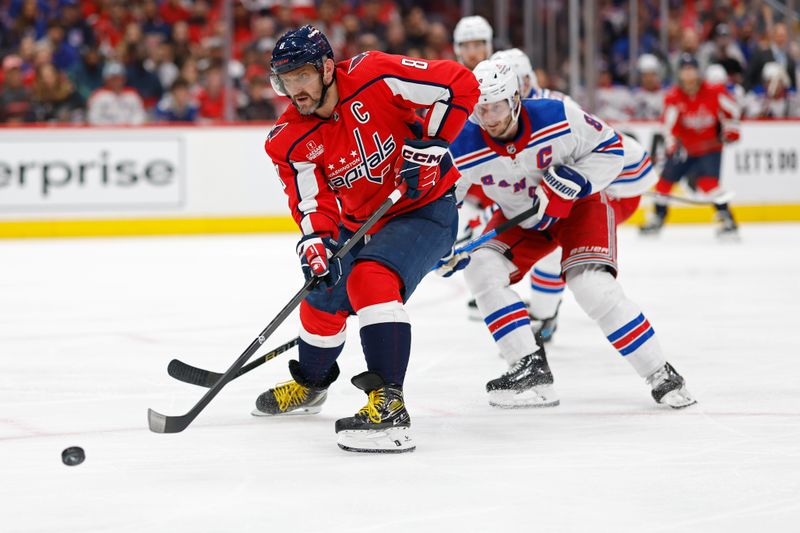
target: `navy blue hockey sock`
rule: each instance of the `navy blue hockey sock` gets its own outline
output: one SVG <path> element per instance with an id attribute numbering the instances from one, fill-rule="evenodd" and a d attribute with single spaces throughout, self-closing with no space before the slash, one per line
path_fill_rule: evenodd
<path id="1" fill-rule="evenodd" d="M 379 374 L 387 384 L 394 384 L 402 386 L 405 376 L 410 356 L 411 336 L 411 328 L 408 322 L 383 322 L 361 327 L 360 332 L 361 340 L 368 370 Z"/>
<path id="2" fill-rule="evenodd" d="M 343 349 L 344 344 L 331 348 L 323 348 L 311 345 L 301 339 L 298 344 L 299 354 L 299 368 L 302 375 L 309 383 L 319 383 L 323 381 L 333 366 Z"/>

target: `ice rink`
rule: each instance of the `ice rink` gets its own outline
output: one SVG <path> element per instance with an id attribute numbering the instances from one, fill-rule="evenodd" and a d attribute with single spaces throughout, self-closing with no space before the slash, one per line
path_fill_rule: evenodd
<path id="1" fill-rule="evenodd" d="M 654 404 L 648 388 L 569 297 L 562 307 L 560 327 L 548 351 L 562 405 L 547 410 L 500 410 L 488 407 L 483 385 L 505 369 L 483 324 L 466 321 L 466 290 L 460 275 L 453 281 L 428 276 L 408 306 L 413 325 L 413 353 L 405 390 L 417 452 L 393 456 L 350 454 L 336 448 L 333 421 L 356 412 L 367 397 L 349 383 L 349 377 L 365 369 L 354 318 L 341 362 L 342 374 L 320 415 L 277 419 L 252 418 L 249 413 L 259 392 L 288 377 L 286 364 L 294 349 L 229 385 L 184 433 L 172 435 L 153 434 L 147 429 L 146 408 L 173 415 L 185 413 L 204 391 L 169 378 L 165 368 L 172 357 L 219 371 L 226 369 L 302 284 L 292 236 L 246 236 L 0 241 L 0 530 L 4 532 L 366 532 L 532 531 L 543 532 L 795 532 L 800 530 L 800 280 L 800 225 L 744 225 L 741 244 L 718 244 L 710 226 L 668 226 L 659 240 L 642 240 L 631 227 L 620 230 L 621 280 L 627 293 L 644 308 L 674 366 L 683 375 L 700 404 L 679 412 Z M 67 446 L 83 446 L 87 459 L 80 467 L 63 466 L 60 453 Z M 271 348 L 297 335 L 296 314 L 266 344 Z"/>

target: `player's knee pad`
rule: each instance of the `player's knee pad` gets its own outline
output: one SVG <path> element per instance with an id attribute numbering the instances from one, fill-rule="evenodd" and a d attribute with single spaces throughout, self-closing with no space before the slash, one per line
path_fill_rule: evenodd
<path id="1" fill-rule="evenodd" d="M 464 276 L 469 289 L 473 296 L 478 297 L 491 290 L 508 286 L 510 282 L 509 275 L 517 269 L 513 264 L 501 254 L 491 249 L 485 248 L 480 248 L 471 254 L 471 260 L 464 271 Z"/>
<path id="2" fill-rule="evenodd" d="M 299 335 L 302 340 L 310 345 L 320 348 L 333 348 L 342 345 L 346 339 L 346 325 L 347 313 L 341 312 L 334 314 L 328 313 L 315 308 L 303 300 L 300 305 L 300 316 L 301 326 Z"/>
<path id="3" fill-rule="evenodd" d="M 401 292 L 402 282 L 399 276 L 388 267 L 375 261 L 365 260 L 356 263 L 348 277 L 347 284 L 347 292 L 351 305 L 356 312 L 366 307 L 393 301 L 402 302 Z"/>
<path id="4" fill-rule="evenodd" d="M 566 283 L 579 305 L 591 319 L 598 320 L 606 315 L 624 300 L 625 296 L 621 286 L 612 274 L 604 267 L 600 265 L 581 265 L 566 271 Z"/>

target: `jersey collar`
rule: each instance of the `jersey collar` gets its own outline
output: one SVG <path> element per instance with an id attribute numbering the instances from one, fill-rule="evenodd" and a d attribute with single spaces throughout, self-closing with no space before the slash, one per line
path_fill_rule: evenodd
<path id="1" fill-rule="evenodd" d="M 517 134 L 514 139 L 506 142 L 500 142 L 490 137 L 486 131 L 481 128 L 480 130 L 486 145 L 499 155 L 509 157 L 513 159 L 526 148 L 531 135 L 531 125 L 525 109 L 521 109 L 518 120 L 520 125 Z"/>

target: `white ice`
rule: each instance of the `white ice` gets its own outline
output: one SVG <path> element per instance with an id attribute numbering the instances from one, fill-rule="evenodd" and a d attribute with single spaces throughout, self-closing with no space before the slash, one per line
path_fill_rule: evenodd
<path id="1" fill-rule="evenodd" d="M 746 225 L 741 244 L 718 244 L 709 226 L 668 226 L 659 240 L 642 240 L 630 227 L 621 230 L 621 280 L 627 293 L 642 305 L 674 366 L 683 374 L 700 404 L 679 412 L 655 405 L 646 386 L 568 296 L 549 355 L 562 405 L 548 410 L 499 410 L 488 407 L 483 384 L 504 370 L 484 326 L 466 321 L 464 281 L 427 277 L 408 306 L 413 322 L 413 353 L 405 391 L 418 447 L 415 453 L 392 456 L 348 454 L 335 446 L 334 421 L 358 410 L 366 398 L 347 381 L 365 368 L 354 320 L 341 361 L 342 373 L 320 415 L 279 419 L 253 418 L 249 413 L 259 392 L 286 378 L 289 352 L 228 386 L 183 434 L 159 435 L 147 430 L 146 408 L 175 415 L 188 411 L 204 390 L 169 379 L 165 368 L 172 357 L 220 371 L 226 369 L 301 285 L 292 236 L 242 236 L 4 241 L 0 251 L 0 532 L 330 532 L 334 531 L 749 532 L 800 532 L 800 282 L 800 225 Z M 80 467 L 63 466 L 60 450 L 75 445 L 85 448 L 87 459 Z M 296 336 L 295 315 L 266 344 L 276 345 Z"/>

